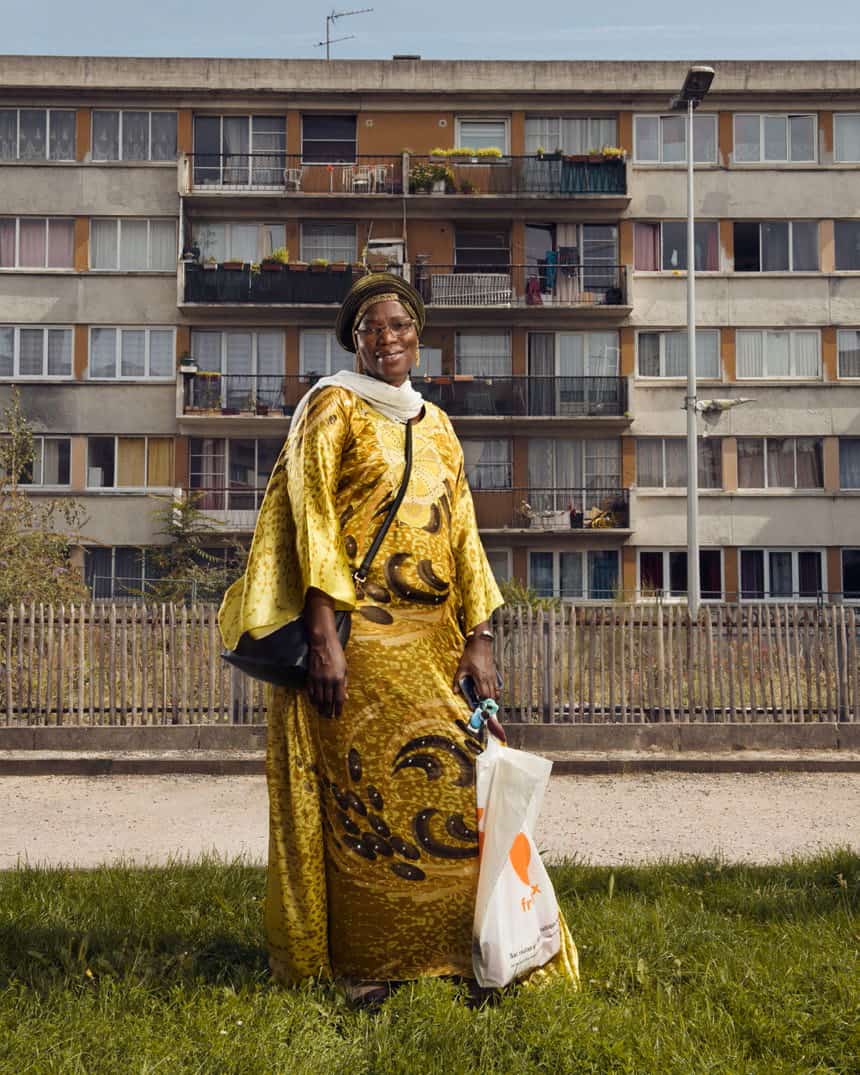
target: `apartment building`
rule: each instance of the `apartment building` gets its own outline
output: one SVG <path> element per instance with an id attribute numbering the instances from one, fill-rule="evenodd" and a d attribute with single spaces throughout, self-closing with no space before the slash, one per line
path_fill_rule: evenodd
<path id="1" fill-rule="evenodd" d="M 7 57 L 0 72 L 0 403 L 17 384 L 38 438 L 30 494 L 75 496 L 89 516 L 79 559 L 98 597 L 139 588 L 153 570 L 146 551 L 162 540 L 157 513 L 177 490 L 192 491 L 230 539 L 247 540 L 295 403 L 319 375 L 352 365 L 333 338 L 334 310 L 356 274 L 383 265 L 410 278 L 429 309 L 416 386 L 450 414 L 462 441 L 482 536 L 495 572 L 571 600 L 682 598 L 685 590 L 686 140 L 683 118 L 667 110 L 687 65 L 665 62 L 287 61 Z M 697 341 L 700 398 L 751 401 L 700 420 L 700 567 L 705 600 L 857 600 L 860 591 L 860 65 L 845 62 L 717 62 L 713 88 L 695 117 Z"/>

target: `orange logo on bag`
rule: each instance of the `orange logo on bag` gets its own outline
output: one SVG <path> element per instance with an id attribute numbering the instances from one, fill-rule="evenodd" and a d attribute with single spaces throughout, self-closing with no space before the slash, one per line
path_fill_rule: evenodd
<path id="1" fill-rule="evenodd" d="M 515 838 L 509 853 L 509 858 L 514 870 L 521 882 L 531 890 L 529 896 L 523 896 L 520 902 L 522 911 L 526 912 L 532 907 L 535 895 L 540 893 L 539 885 L 532 885 L 529 879 L 528 871 L 531 855 L 530 843 L 524 833 L 520 832 Z"/>

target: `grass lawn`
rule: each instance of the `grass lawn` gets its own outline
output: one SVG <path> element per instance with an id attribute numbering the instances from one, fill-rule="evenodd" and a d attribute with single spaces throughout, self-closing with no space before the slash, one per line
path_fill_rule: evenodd
<path id="1" fill-rule="evenodd" d="M 559 864 L 551 872 L 581 954 L 583 990 L 511 991 L 494 1007 L 471 1011 L 454 984 L 430 979 L 402 987 L 375 1016 L 348 1010 L 335 988 L 321 983 L 293 992 L 272 987 L 267 978 L 261 928 L 262 869 L 209 861 L 143 870 L 116 866 L 92 871 L 22 869 L 0 874 L 0 1074 L 36 1073 L 214 1073 L 348 1073 L 352 1075 L 561 1072 L 698 1073 L 855 1073 L 860 1071 L 860 923 L 860 856 L 838 851 L 773 867 L 742 867 L 701 860 L 630 869 Z"/>

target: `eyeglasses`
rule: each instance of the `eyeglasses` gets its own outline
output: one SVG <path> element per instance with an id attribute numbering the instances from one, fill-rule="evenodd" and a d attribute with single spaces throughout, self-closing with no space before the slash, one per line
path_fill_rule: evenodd
<path id="1" fill-rule="evenodd" d="M 356 329 L 356 333 L 361 336 L 371 339 L 379 339 L 389 332 L 399 337 L 405 336 L 415 324 L 414 319 L 397 319 L 382 325 Z"/>

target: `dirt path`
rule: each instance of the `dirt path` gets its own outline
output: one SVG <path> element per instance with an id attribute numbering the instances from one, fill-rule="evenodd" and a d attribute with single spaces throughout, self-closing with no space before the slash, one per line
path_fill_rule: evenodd
<path id="1" fill-rule="evenodd" d="M 669 856 L 721 853 L 727 860 L 765 862 L 838 844 L 860 849 L 860 774 L 791 774 L 729 775 L 669 774 L 553 778 L 546 796 L 537 841 L 552 857 L 571 856 L 602 864 L 643 862 Z M 122 858 L 143 864 L 162 862 L 169 856 L 196 856 L 206 851 L 264 861 L 266 850 L 266 797 L 263 777 L 86 777 L 0 777 L 0 870 L 19 862 L 89 866 Z"/>

